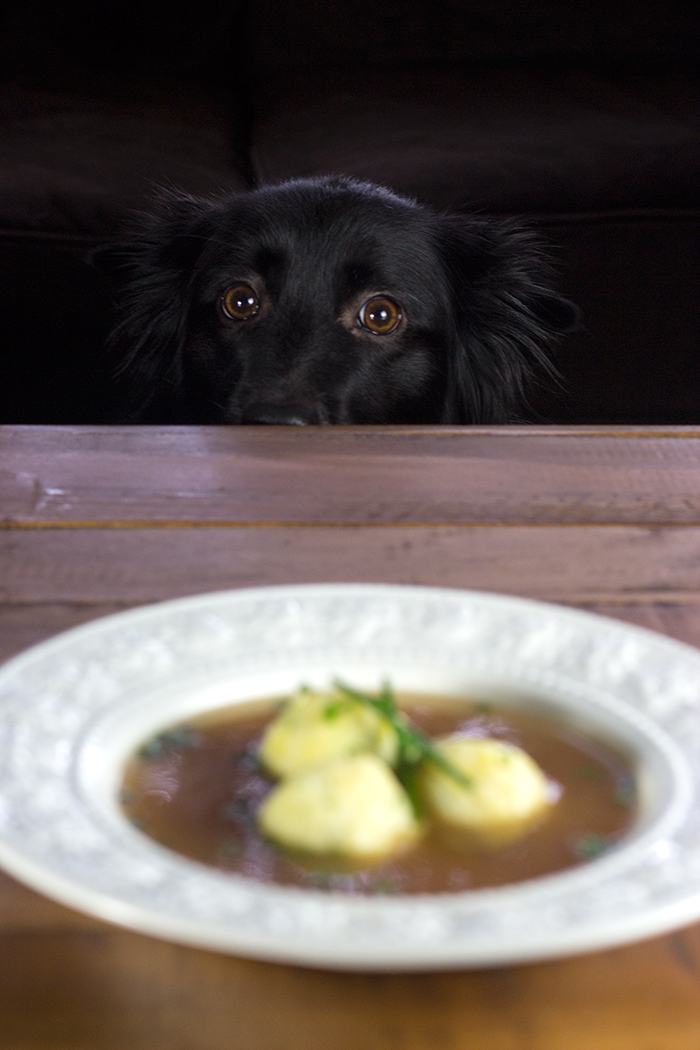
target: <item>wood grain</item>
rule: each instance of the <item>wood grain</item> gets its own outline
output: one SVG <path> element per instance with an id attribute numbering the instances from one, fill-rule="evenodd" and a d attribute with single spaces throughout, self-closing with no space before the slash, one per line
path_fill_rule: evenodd
<path id="1" fill-rule="evenodd" d="M 211 590 L 280 583 L 368 581 L 460 587 L 517 594 L 559 601 L 695 601 L 700 595 L 700 527 L 553 526 L 387 526 L 381 528 L 364 526 L 163 528 L 39 529 L 0 532 L 0 598 L 5 602 L 34 601 L 145 602 Z"/>
<path id="2" fill-rule="evenodd" d="M 329 1050 L 484 1050 L 697 1050 L 699 1026 L 700 928 L 695 927 L 678 934 L 588 956 L 512 968 L 419 975 L 369 975 L 335 974 L 235 959 L 176 946 L 116 930 L 50 929 L 0 935 L 0 1047 L 4 1050 L 50 1048 L 57 1050 L 225 1050 Z"/>
<path id="3" fill-rule="evenodd" d="M 631 434 L 621 428 L 598 431 L 581 428 L 313 428 L 244 427 L 228 428 L 4 428 L 0 429 L 0 503 L 6 523 L 200 522 L 484 523 L 592 522 L 700 524 L 700 430 L 686 426 Z"/>
<path id="4" fill-rule="evenodd" d="M 700 645 L 700 431 L 692 428 L 551 428 L 67 428 L 0 427 L 0 660 L 69 627 L 146 602 L 219 588 L 307 581 L 368 580 L 504 591 L 580 606 Z M 0 1050 L 388 1050 L 697 1050 L 700 1045 L 700 925 L 614 950 L 524 966 L 418 975 L 337 974 L 239 959 L 173 945 L 118 929 L 53 903 L 0 873 Z"/>

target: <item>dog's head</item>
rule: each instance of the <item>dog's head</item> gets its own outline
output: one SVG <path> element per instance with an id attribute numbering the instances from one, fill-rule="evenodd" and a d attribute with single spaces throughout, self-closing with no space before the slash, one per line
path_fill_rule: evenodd
<path id="1" fill-rule="evenodd" d="M 535 240 L 516 223 L 459 215 L 440 215 L 377 186 L 339 178 L 295 180 L 213 201 L 169 194 L 131 243 L 106 249 L 103 255 L 115 280 L 120 318 L 111 340 L 128 392 L 127 420 L 217 423 L 429 423 L 504 422 L 519 410 L 531 377 L 550 368 L 546 348 L 554 335 L 572 325 L 573 308 L 550 291 L 548 266 Z"/>

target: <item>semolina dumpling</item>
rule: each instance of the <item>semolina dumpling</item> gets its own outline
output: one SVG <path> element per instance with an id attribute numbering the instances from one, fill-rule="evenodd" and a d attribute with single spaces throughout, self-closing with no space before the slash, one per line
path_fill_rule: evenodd
<path id="1" fill-rule="evenodd" d="M 437 742 L 438 752 L 468 779 L 470 786 L 465 786 L 433 763 L 424 762 L 421 780 L 426 803 L 433 814 L 446 824 L 466 832 L 483 844 L 494 846 L 503 845 L 520 837 L 546 810 L 552 801 L 550 785 L 544 773 L 533 759 L 519 747 L 496 739 L 454 735 Z"/>
<path id="2" fill-rule="evenodd" d="M 373 752 L 390 764 L 395 763 L 398 753 L 398 742 L 395 731 L 387 719 L 367 705 L 335 692 L 319 692 L 303 688 L 293 695 L 265 732 L 260 749 L 260 758 L 269 771 L 279 777 L 287 777 L 335 759 L 364 752 Z"/>
<path id="3" fill-rule="evenodd" d="M 342 758 L 295 775 L 277 785 L 263 803 L 258 813 L 258 821 L 263 832 L 282 846 L 307 852 L 338 855 L 357 860 L 379 858 L 398 850 L 417 839 L 421 829 L 408 796 L 393 772 L 382 759 L 369 752 L 347 758 Z"/>

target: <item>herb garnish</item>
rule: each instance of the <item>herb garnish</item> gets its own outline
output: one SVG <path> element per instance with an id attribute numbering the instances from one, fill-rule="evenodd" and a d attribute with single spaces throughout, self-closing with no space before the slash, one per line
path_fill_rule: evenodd
<path id="1" fill-rule="evenodd" d="M 140 757 L 149 759 L 162 757 L 167 751 L 188 750 L 198 747 L 201 741 L 200 735 L 189 726 L 183 725 L 170 730 L 166 730 L 145 743 L 140 749 L 138 753 Z"/>
<path id="2" fill-rule="evenodd" d="M 617 804 L 623 806 L 630 806 L 634 802 L 636 793 L 634 781 L 631 775 L 627 774 L 623 774 L 619 779 L 617 784 L 613 793 L 613 801 Z"/>
<path id="3" fill-rule="evenodd" d="M 605 779 L 605 771 L 599 766 L 591 764 L 580 766 L 578 772 L 580 778 L 587 781 L 601 781 Z"/>
<path id="4" fill-rule="evenodd" d="M 377 880 L 369 885 L 370 892 L 377 895 L 392 895 L 399 892 L 399 885 L 394 879 L 384 877 Z"/>
<path id="5" fill-rule="evenodd" d="M 606 852 L 610 847 L 611 843 L 609 839 L 603 836 L 592 833 L 581 835 L 574 845 L 574 851 L 579 858 L 585 860 L 592 860 Z"/>
<path id="6" fill-rule="evenodd" d="M 234 837 L 229 837 L 220 842 L 217 854 L 220 860 L 224 861 L 228 859 L 240 856 L 242 852 L 242 845 L 240 840 Z"/>
<path id="7" fill-rule="evenodd" d="M 332 684 L 342 694 L 349 698 L 372 708 L 388 721 L 396 734 L 399 747 L 398 775 L 408 792 L 415 807 L 417 803 L 416 793 L 413 787 L 413 778 L 417 765 L 424 760 L 429 761 L 465 789 L 472 789 L 473 780 L 446 759 L 427 736 L 409 722 L 405 715 L 398 708 L 390 683 L 384 682 L 377 697 L 364 693 L 349 686 L 336 678 Z"/>

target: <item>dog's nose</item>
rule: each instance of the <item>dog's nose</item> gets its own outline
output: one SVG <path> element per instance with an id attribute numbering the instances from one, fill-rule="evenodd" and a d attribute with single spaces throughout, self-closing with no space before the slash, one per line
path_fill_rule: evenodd
<path id="1" fill-rule="evenodd" d="M 244 407 L 241 416 L 240 424 L 275 425 L 295 425 L 299 426 L 319 424 L 321 422 L 318 411 L 314 406 L 300 403 L 253 402 Z"/>

